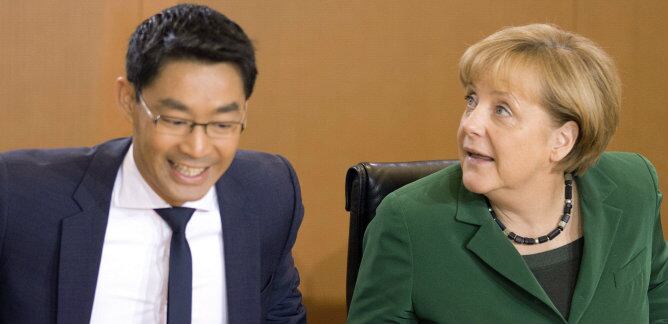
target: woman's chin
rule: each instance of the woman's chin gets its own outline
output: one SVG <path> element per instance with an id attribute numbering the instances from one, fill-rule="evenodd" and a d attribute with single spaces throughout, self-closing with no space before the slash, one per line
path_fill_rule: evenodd
<path id="1" fill-rule="evenodd" d="M 468 191 L 479 194 L 484 194 L 489 191 L 489 182 L 485 181 L 484 177 L 477 175 L 470 175 L 464 174 L 462 180 L 464 186 Z"/>

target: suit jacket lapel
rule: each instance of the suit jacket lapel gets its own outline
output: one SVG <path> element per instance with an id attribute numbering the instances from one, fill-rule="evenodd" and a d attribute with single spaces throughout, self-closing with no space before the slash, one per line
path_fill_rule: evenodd
<path id="1" fill-rule="evenodd" d="M 590 303 L 598 285 L 614 240 L 622 213 L 622 210 L 613 206 L 611 200 L 606 200 L 617 187 L 615 183 L 604 173 L 598 170 L 593 170 L 577 180 L 578 189 L 580 193 L 584 235 L 584 250 L 576 286 L 572 300 L 570 318 L 570 323 L 577 323 L 584 313 Z"/>
<path id="2" fill-rule="evenodd" d="M 222 223 L 227 293 L 228 318 L 230 323 L 260 323 L 261 306 L 259 281 L 260 275 L 260 235 L 256 217 L 250 213 L 246 213 L 244 206 L 247 200 L 240 185 L 234 177 L 234 162 L 216 186 Z"/>
<path id="3" fill-rule="evenodd" d="M 482 196 L 470 192 L 461 185 L 460 187 L 456 220 L 480 226 L 476 232 L 469 241 L 466 247 L 497 272 L 521 288 L 541 301 L 548 307 L 558 314 L 560 314 L 526 265 L 521 256 L 492 219 Z"/>
<path id="4" fill-rule="evenodd" d="M 102 250 L 108 217 L 111 195 L 116 174 L 130 143 L 129 138 L 106 143 L 91 151 L 92 157 L 81 183 L 75 192 L 73 198 L 80 206 L 81 212 L 63 219 L 60 246 L 58 285 L 58 304 L 57 323 L 82 323 L 90 321 Z"/>

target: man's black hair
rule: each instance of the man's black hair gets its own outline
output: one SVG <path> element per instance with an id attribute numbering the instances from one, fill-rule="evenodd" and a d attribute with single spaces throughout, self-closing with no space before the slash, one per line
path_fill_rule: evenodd
<path id="1" fill-rule="evenodd" d="M 126 57 L 126 68 L 127 78 L 134 86 L 137 93 L 150 84 L 158 74 L 162 66 L 171 60 L 184 59 L 209 63 L 228 62 L 237 66 L 243 80 L 246 99 L 251 96 L 257 75 L 254 48 L 251 42 L 240 26 L 219 12 L 205 6 L 189 4 L 180 4 L 164 10 L 147 19 L 140 24 L 131 36 Z"/>

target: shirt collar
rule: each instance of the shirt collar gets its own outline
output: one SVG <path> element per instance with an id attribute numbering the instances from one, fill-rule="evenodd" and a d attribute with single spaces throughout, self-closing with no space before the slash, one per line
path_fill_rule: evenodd
<path id="1" fill-rule="evenodd" d="M 139 171 L 135 162 L 133 154 L 133 143 L 126 154 L 117 176 L 113 191 L 113 202 L 114 207 L 137 209 L 146 209 L 167 208 L 172 207 L 154 191 L 145 180 Z M 181 207 L 187 207 L 205 211 L 218 210 L 217 198 L 215 186 L 211 187 L 204 197 L 198 200 L 185 202 Z"/>

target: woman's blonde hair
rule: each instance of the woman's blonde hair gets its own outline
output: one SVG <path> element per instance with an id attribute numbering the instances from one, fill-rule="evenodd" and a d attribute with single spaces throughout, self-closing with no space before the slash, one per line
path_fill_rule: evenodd
<path id="1" fill-rule="evenodd" d="M 527 26 L 504 28 L 468 48 L 459 61 L 460 82 L 466 87 L 486 77 L 494 82 L 508 82 L 512 74 L 518 71 L 530 71 L 541 84 L 535 85 L 538 91 L 535 97 L 553 118 L 558 126 L 570 121 L 574 121 L 579 126 L 579 134 L 573 149 L 559 164 L 566 172 L 574 172 L 580 175 L 595 163 L 608 144 L 618 124 L 621 101 L 621 85 L 614 62 L 604 51 L 587 38 L 562 30 L 555 26 L 546 24 L 532 24 Z"/>

